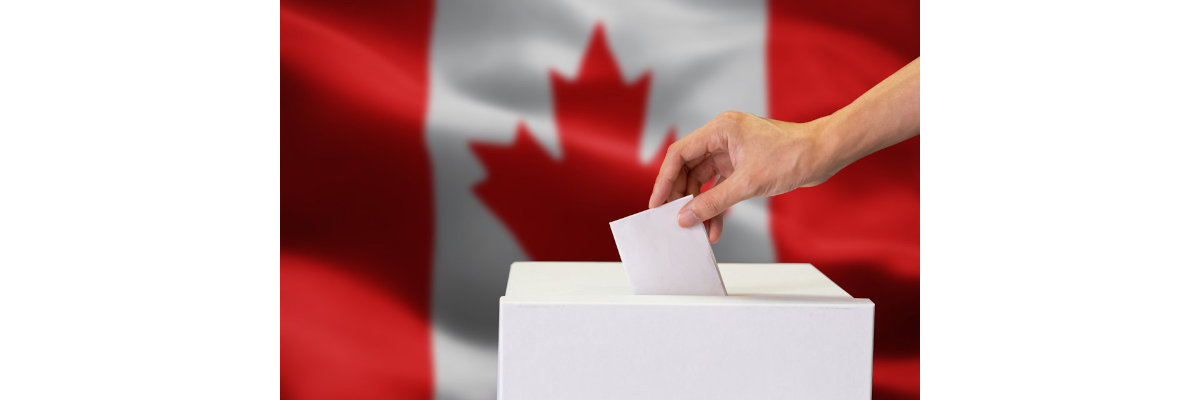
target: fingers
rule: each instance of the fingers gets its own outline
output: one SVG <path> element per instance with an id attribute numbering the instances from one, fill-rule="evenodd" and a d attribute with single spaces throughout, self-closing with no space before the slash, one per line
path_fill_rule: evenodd
<path id="1" fill-rule="evenodd" d="M 719 175 L 718 168 L 714 159 L 710 157 L 703 160 L 689 170 L 686 178 L 687 184 L 687 189 L 686 194 L 695 195 L 699 195 L 703 186 L 715 176 L 717 180 L 714 187 L 722 182 L 725 179 Z M 724 213 L 720 213 L 708 221 L 706 223 L 708 238 L 710 242 L 715 244 L 719 239 L 723 228 L 723 219 Z"/>
<path id="2" fill-rule="evenodd" d="M 738 178 L 736 174 L 729 181 L 713 187 L 707 191 L 698 195 L 682 208 L 678 215 L 678 222 L 681 227 L 689 227 L 703 221 L 711 219 L 738 202 L 746 198 L 739 190 Z"/>
<path id="3" fill-rule="evenodd" d="M 687 187 L 686 194 L 691 195 L 698 195 L 703 184 L 690 176 L 687 180 Z"/>
<path id="4" fill-rule="evenodd" d="M 679 172 L 676 176 L 666 202 L 674 201 L 687 195 L 698 195 L 702 186 L 710 180 L 717 172 L 717 168 L 708 156 L 688 162 Z"/>
<path id="5" fill-rule="evenodd" d="M 668 150 L 655 181 L 649 201 L 649 207 L 653 208 L 665 203 L 675 187 L 677 181 L 681 179 L 680 171 L 685 171 L 683 177 L 687 176 L 685 169 L 688 163 L 702 158 L 710 152 L 707 125 L 700 128 L 671 145 Z M 686 191 L 686 181 L 684 187 Z"/>
<path id="6" fill-rule="evenodd" d="M 680 169 L 672 184 L 671 190 L 666 201 L 673 201 L 686 195 L 686 192 L 688 188 L 688 181 L 687 176 L 689 172 L 685 169 Z"/>
<path id="7" fill-rule="evenodd" d="M 688 171 L 687 178 L 687 189 L 686 194 L 695 195 L 699 195 L 703 186 L 710 180 L 719 173 L 718 172 L 715 162 L 712 158 L 706 158 Z"/>
<path id="8" fill-rule="evenodd" d="M 709 226 L 708 235 L 710 243 L 714 244 L 718 242 L 720 238 L 722 232 L 723 226 L 723 218 L 726 213 L 722 213 L 710 219 Z"/>
<path id="9" fill-rule="evenodd" d="M 723 231 L 723 220 L 726 212 L 722 212 L 709 220 L 709 226 L 708 235 L 710 243 L 714 244 L 718 242 Z M 721 184 L 725 179 L 719 175 L 714 186 Z"/>

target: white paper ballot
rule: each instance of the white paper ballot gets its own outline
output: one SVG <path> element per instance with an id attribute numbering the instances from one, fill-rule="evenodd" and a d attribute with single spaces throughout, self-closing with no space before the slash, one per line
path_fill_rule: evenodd
<path id="1" fill-rule="evenodd" d="M 693 198 L 689 195 L 673 202 L 626 217 L 610 223 L 619 254 L 634 295 L 710 295 L 725 296 L 726 292 L 703 223 L 684 229 L 677 224 L 677 215 L 680 209 Z"/>

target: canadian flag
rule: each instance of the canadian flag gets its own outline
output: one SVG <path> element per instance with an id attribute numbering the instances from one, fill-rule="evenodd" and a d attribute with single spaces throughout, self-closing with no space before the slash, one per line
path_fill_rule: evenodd
<path id="1" fill-rule="evenodd" d="M 283 0 L 281 8 L 281 390 L 288 398 L 496 398 L 497 300 L 504 292 L 509 263 L 516 261 L 618 261 L 607 222 L 643 210 L 666 146 L 725 110 L 737 110 L 789 121 L 808 121 L 839 109 L 919 55 L 919 1 L 867 0 L 832 2 L 739 1 L 601 2 L 567 1 L 437 2 Z M 876 302 L 874 397 L 919 398 L 919 138 L 914 138 L 860 160 L 820 186 L 739 204 L 730 210 L 715 255 L 722 262 L 811 262 L 850 293 Z"/>

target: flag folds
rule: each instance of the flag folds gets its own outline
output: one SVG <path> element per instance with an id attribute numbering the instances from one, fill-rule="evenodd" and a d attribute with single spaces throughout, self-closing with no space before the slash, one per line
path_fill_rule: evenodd
<path id="1" fill-rule="evenodd" d="M 281 390 L 291 398 L 495 398 L 497 299 L 503 292 L 508 265 L 514 261 L 617 261 L 607 222 L 642 210 L 666 146 L 723 111 L 733 109 L 790 121 L 807 121 L 837 110 L 919 55 L 919 3 L 915 1 L 586 3 L 581 1 L 504 3 L 455 1 L 415 2 L 285 0 L 281 6 Z M 730 211 L 722 240 L 714 249 L 720 262 L 812 262 L 855 297 L 870 298 L 877 304 L 874 398 L 919 398 L 919 137 L 861 159 L 820 186 L 739 204 Z"/>

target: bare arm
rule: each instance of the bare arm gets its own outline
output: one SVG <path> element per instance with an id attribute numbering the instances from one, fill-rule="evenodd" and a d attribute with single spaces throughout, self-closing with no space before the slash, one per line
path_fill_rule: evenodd
<path id="1" fill-rule="evenodd" d="M 828 116 L 806 123 L 793 123 L 768 119 L 735 111 L 725 112 L 670 146 L 655 182 L 649 202 L 651 208 L 689 194 L 697 196 L 680 210 L 679 225 L 688 226 L 712 219 L 708 238 L 714 243 L 719 239 L 722 228 L 721 214 L 732 205 L 749 198 L 778 195 L 800 187 L 814 186 L 823 182 L 848 165 L 865 156 L 919 134 L 920 128 L 920 62 L 918 58 L 872 88 L 849 105 Z M 715 177 L 718 183 L 711 189 L 702 193 L 699 188 Z"/>
<path id="2" fill-rule="evenodd" d="M 822 136 L 829 142 L 829 149 L 836 158 L 840 169 L 865 156 L 920 134 L 920 59 L 919 57 L 881 82 L 847 106 L 827 117 L 826 130 Z"/>

